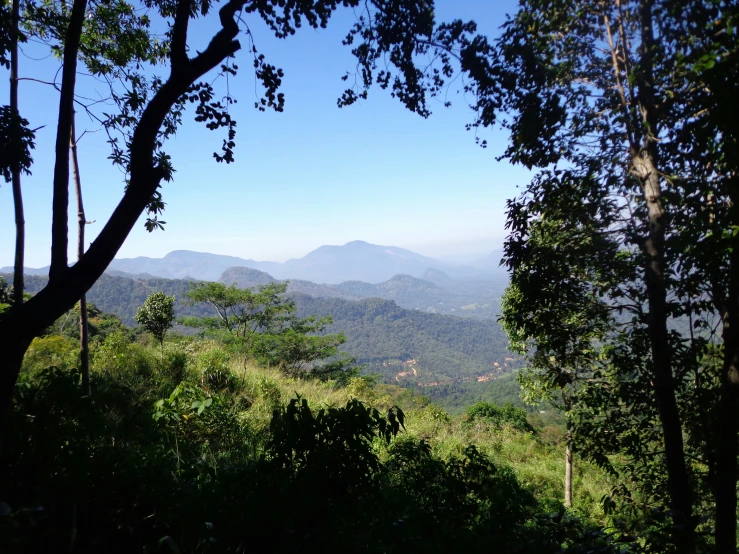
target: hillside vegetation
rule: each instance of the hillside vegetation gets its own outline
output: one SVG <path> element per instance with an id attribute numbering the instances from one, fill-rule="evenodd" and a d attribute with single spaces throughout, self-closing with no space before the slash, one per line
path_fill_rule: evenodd
<path id="1" fill-rule="evenodd" d="M 317 297 L 306 294 L 292 293 L 299 315 L 306 317 L 310 315 L 329 316 L 334 320 L 327 332 L 344 333 L 347 340 L 343 349 L 365 367 L 365 371 L 379 374 L 384 381 L 408 386 L 437 389 L 429 393 L 439 400 L 443 396 L 438 392 L 456 384 L 484 382 L 520 367 L 520 358 L 509 351 L 507 337 L 496 321 L 464 318 L 401 308 L 394 301 L 372 298 L 352 301 L 347 299 Z M 89 291 L 87 298 L 102 310 L 119 316 L 126 325 L 133 325 L 136 310 L 152 292 L 160 291 L 176 297 L 176 315 L 181 316 L 196 316 L 211 315 L 207 308 L 186 303 L 186 295 L 195 281 L 155 278 L 130 278 L 104 274 Z M 249 280 L 238 284 L 252 286 L 272 282 L 260 272 L 250 269 Z M 27 276 L 26 289 L 31 293 L 38 291 L 47 280 L 44 276 Z"/>
<path id="2" fill-rule="evenodd" d="M 491 408 L 454 417 L 425 398 L 393 385 L 384 385 L 356 376 L 346 386 L 286 374 L 239 357 L 218 341 L 170 335 L 161 351 L 148 335 L 131 331 L 110 315 L 98 314 L 92 340 L 92 398 L 79 395 L 78 342 L 68 336 L 50 334 L 35 340 L 25 360 L 14 402 L 14 413 L 1 461 L 9 468 L 0 484 L 13 516 L 0 519 L 0 529 L 9 552 L 55 551 L 72 546 L 74 552 L 136 552 L 144 548 L 188 552 L 234 552 L 247 543 L 251 552 L 338 552 L 488 552 L 491 543 L 508 552 L 559 552 L 561 548 L 588 545 L 610 551 L 608 538 L 598 529 L 606 520 L 599 500 L 608 490 L 608 478 L 590 465 L 579 465 L 576 477 L 576 508 L 567 514 L 562 507 L 562 434 L 554 428 L 532 428 L 524 419 L 486 418 Z"/>

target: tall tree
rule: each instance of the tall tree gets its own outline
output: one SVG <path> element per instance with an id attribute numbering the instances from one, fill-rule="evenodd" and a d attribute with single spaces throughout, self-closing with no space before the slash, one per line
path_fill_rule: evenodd
<path id="1" fill-rule="evenodd" d="M 618 256 L 613 244 L 591 235 L 592 229 L 581 220 L 579 226 L 562 220 L 553 213 L 531 225 L 526 246 L 526 261 L 518 266 L 501 302 L 503 326 L 509 338 L 510 347 L 526 359 L 527 365 L 518 375 L 523 400 L 535 405 L 545 402 L 564 413 L 566 418 L 565 473 L 565 506 L 572 506 L 572 482 L 574 431 L 572 423 L 578 390 L 584 381 L 591 379 L 600 354 L 598 345 L 605 337 L 612 322 L 609 311 L 589 284 L 590 280 L 598 281 L 598 275 L 580 261 L 591 259 L 595 255 L 600 256 L 602 263 L 608 264 Z M 573 202 L 568 208 L 571 213 L 588 208 Z"/>
<path id="2" fill-rule="evenodd" d="M 543 300 L 540 285 L 553 291 L 583 289 L 613 314 L 600 345 L 603 355 L 589 389 L 601 402 L 616 395 L 629 395 L 632 402 L 641 402 L 641 414 L 632 413 L 634 426 L 653 413 L 660 423 L 658 437 L 643 429 L 651 444 L 663 446 L 656 452 L 647 452 L 645 443 L 629 452 L 646 464 L 658 458 L 665 469 L 675 546 L 686 553 L 695 549 L 694 493 L 703 476 L 692 472 L 687 458 L 696 456 L 707 464 L 716 500 L 716 540 L 724 552 L 736 550 L 737 359 L 735 349 L 737 282 L 734 263 L 736 218 L 736 117 L 726 99 L 737 92 L 736 2 L 725 1 L 606 0 L 566 1 L 524 0 L 489 53 L 462 62 L 476 75 L 475 107 L 480 114 L 472 127 L 501 123 L 512 134 L 504 158 L 539 171 L 522 195 L 509 204 L 505 258 L 522 298 L 516 320 L 524 337 L 537 345 L 561 332 L 555 325 L 541 326 L 535 315 Z M 570 229 L 583 229 L 583 240 L 603 244 L 613 255 L 607 260 L 594 251 L 563 259 L 568 270 L 548 273 L 547 258 L 535 255 L 539 251 L 532 239 L 549 220 L 559 224 L 546 226 L 552 250 L 570 251 Z M 700 452 L 695 452 L 688 408 L 700 397 L 714 418 Z M 695 379 L 709 367 L 700 362 L 709 354 L 722 356 L 720 407 L 703 395 L 712 378 Z M 611 382 L 594 392 L 597 384 L 608 377 Z"/>
<path id="3" fill-rule="evenodd" d="M 86 219 L 82 194 L 81 180 L 78 153 L 75 121 L 73 116 L 72 128 L 70 136 L 70 144 L 72 167 L 72 175 L 74 184 L 77 209 L 78 234 L 77 239 L 77 260 L 81 259 L 84 253 Z M 86 297 L 84 293 L 79 300 L 80 359 L 80 366 L 82 377 L 82 387 L 85 395 L 91 396 L 89 365 L 89 338 L 88 315 Z"/>
<path id="4" fill-rule="evenodd" d="M 16 231 L 13 288 L 13 304 L 20 304 L 23 300 L 24 279 L 23 274 L 25 234 L 25 224 L 21 180 L 22 171 L 28 172 L 31 164 L 30 150 L 34 147 L 33 140 L 34 134 L 28 127 L 28 122 L 20 116 L 18 100 L 18 43 L 25 40 L 20 28 L 20 0 L 12 0 L 9 11 L 7 3 L 0 6 L 0 34 L 5 35 L 0 41 L 0 64 L 9 68 L 9 96 L 10 104 L 0 110 L 0 129 L 4 136 L 2 141 L 3 155 L 0 164 L 5 180 L 12 183 L 12 188 Z"/>
<path id="5" fill-rule="evenodd" d="M 21 183 L 21 167 L 15 163 L 12 172 L 12 184 L 16 230 L 16 238 L 14 264 L 14 304 L 22 304 L 24 287 L 23 278 L 25 232 L 25 224 Z M 12 0 L 11 36 L 10 53 L 11 57 L 10 68 L 10 109 L 14 117 L 19 118 L 18 99 L 18 49 L 20 18 L 20 0 Z"/>
<path id="6" fill-rule="evenodd" d="M 49 283 L 40 293 L 0 319 L 0 333 L 10 346 L 0 364 L 0 410 L 7 411 L 24 353 L 34 337 L 75 303 L 103 273 L 139 217 L 148 210 L 147 228 L 151 230 L 162 226 L 157 217 L 164 207 L 160 190 L 161 182 L 172 180 L 173 168 L 163 146 L 179 125 L 187 104 L 196 103 L 196 120 L 205 122 L 209 129 L 225 129 L 227 135 L 221 152 L 215 154 L 216 161 L 232 162 L 236 122 L 228 115 L 229 94 L 225 104 L 214 100 L 214 86 L 199 79 L 218 67 L 225 76 L 237 70 L 230 60 L 242 46 L 237 39 L 244 21 L 250 17 L 260 17 L 278 38 L 286 38 L 304 24 L 324 28 L 337 7 L 358 7 L 360 0 L 310 0 L 298 3 L 279 0 L 227 0 L 218 11 L 220 27 L 203 50 L 192 54 L 188 47 L 190 19 L 210 16 L 211 4 L 206 0 L 157 1 L 153 4 L 168 27 L 165 44 L 158 43 L 169 61 L 169 75 L 165 78 L 156 76 L 147 47 L 144 53 L 133 47 L 113 63 L 128 86 L 127 91 L 113 94 L 120 111 L 104 121 L 113 145 L 113 160 L 126 168 L 126 189 L 120 202 L 103 229 L 78 262 L 70 268 L 67 262 L 68 229 L 67 224 L 69 141 L 74 103 L 76 58 L 81 57 L 98 73 L 111 65 L 95 65 L 95 53 L 100 54 L 100 43 L 83 41 L 84 28 L 98 24 L 99 18 L 85 18 L 86 0 L 75 0 L 68 20 L 61 21 L 64 39 L 57 47 L 62 51 L 63 66 L 58 119 L 53 193 L 52 254 Z M 382 89 L 392 85 L 393 94 L 410 110 L 428 117 L 427 97 L 438 95 L 454 72 L 450 51 L 479 48 L 466 37 L 475 31 L 474 24 L 435 25 L 433 3 L 427 0 L 370 0 L 345 39 L 360 62 L 361 78 L 340 98 L 340 105 L 348 105 L 363 97 L 376 80 Z M 282 71 L 265 61 L 251 43 L 256 73 L 266 92 L 257 105 L 259 109 L 283 110 Z M 134 6 L 118 1 L 120 20 L 135 12 Z M 134 42 L 128 35 L 121 35 L 116 43 L 130 46 Z M 378 72 L 378 63 L 385 58 L 390 61 Z M 415 64 L 418 56 L 424 56 L 423 64 Z M 437 62 L 429 66 L 427 55 Z"/>

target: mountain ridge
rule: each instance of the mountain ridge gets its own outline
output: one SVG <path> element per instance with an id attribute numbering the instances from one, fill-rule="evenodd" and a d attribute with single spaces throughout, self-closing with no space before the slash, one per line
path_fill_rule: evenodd
<path id="1" fill-rule="evenodd" d="M 476 267 L 445 262 L 396 246 L 378 245 L 359 240 L 355 240 L 342 245 L 322 245 L 300 258 L 293 258 L 284 262 L 260 261 L 234 256 L 187 250 L 174 250 L 159 258 L 144 256 L 114 259 L 107 269 L 107 273 L 121 272 L 126 274 L 177 279 L 189 278 L 199 280 L 217 281 L 227 269 L 234 267 L 245 267 L 266 272 L 278 279 L 299 279 L 316 283 L 337 284 L 347 281 L 360 281 L 372 284 L 382 283 L 399 274 L 405 274 L 419 279 L 431 271 L 432 278 L 428 281 L 439 280 L 445 282 L 456 279 L 478 279 L 484 277 L 500 278 L 499 271 L 494 271 L 487 260 L 482 260 Z M 43 268 L 25 268 L 23 273 L 31 275 L 44 275 L 48 273 L 48 266 Z M 13 267 L 2 267 L 0 272 L 12 273 Z"/>

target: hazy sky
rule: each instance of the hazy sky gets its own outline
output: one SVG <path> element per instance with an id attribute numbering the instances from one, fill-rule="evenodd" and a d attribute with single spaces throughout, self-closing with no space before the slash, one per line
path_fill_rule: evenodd
<path id="1" fill-rule="evenodd" d="M 209 131 L 190 118 L 167 148 L 177 170 L 174 181 L 164 185 L 166 231 L 148 234 L 139 222 L 117 257 L 161 256 L 174 249 L 197 250 L 263 260 L 281 261 L 302 255 L 323 244 L 341 244 L 355 239 L 404 247 L 432 257 L 488 252 L 500 247 L 504 236 L 505 203 L 528 178 L 527 171 L 494 160 L 504 149 L 506 134 L 496 129 L 479 133 L 491 145 L 485 150 L 475 145 L 474 135 L 464 129 L 473 116 L 454 84 L 450 90 L 451 109 L 438 105 L 428 120 L 408 112 L 385 91 L 373 90 L 368 101 L 339 110 L 335 103 L 345 86 L 340 77 L 354 66 L 354 59 L 341 42 L 353 20 L 353 14 L 345 9 L 334 17 L 326 30 L 303 29 L 285 41 L 276 41 L 262 25 L 250 22 L 260 52 L 272 63 L 285 70 L 286 111 L 260 113 L 253 108 L 255 83 L 247 53 L 236 54 L 241 70 L 230 86 L 240 102 L 230 111 L 237 122 L 236 164 L 216 164 L 211 153 L 220 149 L 223 133 Z M 49 263 L 52 177 L 58 94 L 52 87 L 28 81 L 20 82 L 21 112 L 38 131 L 32 176 L 23 178 L 27 231 L 26 266 L 39 267 Z M 87 219 L 96 221 L 87 228 L 88 243 L 95 237 L 122 196 L 122 175 L 108 161 L 109 149 L 102 132 L 90 132 L 80 142 L 81 173 Z M 483 33 L 493 36 L 516 4 L 513 0 L 437 0 L 437 20 L 475 19 Z M 20 76 L 52 81 L 60 64 L 46 54 L 39 45 L 27 44 L 20 59 Z M 0 265 L 13 265 L 14 229 L 11 186 L 0 186 Z M 212 34 L 218 18 L 194 24 L 191 48 L 200 49 Z M 105 88 L 82 76 L 77 90 L 91 97 L 104 93 Z M 78 134 L 100 128 L 81 113 L 77 119 Z M 76 241 L 75 210 L 70 209 L 70 246 Z M 5 84 L 0 91 L 0 104 L 9 103 Z M 1 71 L 2 82 L 7 84 L 7 72 Z"/>

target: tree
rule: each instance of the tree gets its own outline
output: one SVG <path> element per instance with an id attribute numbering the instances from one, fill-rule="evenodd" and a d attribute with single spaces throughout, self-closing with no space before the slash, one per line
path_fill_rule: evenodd
<path id="1" fill-rule="evenodd" d="M 738 93 L 737 5 L 729 1 L 591 0 L 580 2 L 526 0 L 489 51 L 462 64 L 475 70 L 477 119 L 472 127 L 501 123 L 511 134 L 504 158 L 538 171 L 521 196 L 509 202 L 505 259 L 519 297 L 506 318 L 533 350 L 555 355 L 558 364 L 551 376 L 568 367 L 557 354 L 570 338 L 568 318 L 560 319 L 559 302 L 590 300 L 600 335 L 592 344 L 599 349 L 589 382 L 577 400 L 590 408 L 591 420 L 578 420 L 590 452 L 605 464 L 607 451 L 622 449 L 638 467 L 664 468 L 673 526 L 669 527 L 678 550 L 694 551 L 697 489 L 707 479 L 716 500 L 716 542 L 722 552 L 736 551 L 736 466 L 739 371 L 737 364 L 739 305 L 737 242 L 737 118 L 727 98 Z M 699 398 L 707 415 L 706 440 L 696 438 L 699 431 L 686 423 Z M 701 363 L 710 354 L 723 358 L 719 373 L 709 373 L 714 366 Z M 705 478 L 688 459 L 699 459 L 711 469 Z M 624 427 L 605 413 L 619 415 L 632 425 Z M 715 390 L 721 402 L 711 401 L 705 390 Z M 591 321 L 585 304 L 582 321 Z M 714 377 L 723 384 L 712 389 Z"/>
<path id="2" fill-rule="evenodd" d="M 175 296 L 168 296 L 161 292 L 156 292 L 148 296 L 144 303 L 138 310 L 135 316 L 135 321 L 144 327 L 148 332 L 152 334 L 159 344 L 161 349 L 163 349 L 163 343 L 167 332 L 173 325 L 175 318 L 174 310 Z"/>
<path id="3" fill-rule="evenodd" d="M 207 303 L 216 310 L 217 318 L 182 318 L 186 325 L 216 329 L 222 329 L 229 335 L 248 342 L 256 333 L 269 333 L 283 328 L 295 310 L 294 304 L 283 297 L 287 287 L 287 283 L 271 283 L 259 286 L 254 290 L 244 289 L 215 282 L 203 282 L 195 284 L 187 294 L 188 300 L 193 303 Z"/>
<path id="4" fill-rule="evenodd" d="M 30 151 L 34 146 L 34 133 L 28 127 L 28 121 L 21 117 L 18 106 L 18 43 L 26 40 L 20 29 L 20 0 L 12 0 L 10 13 L 6 13 L 7 5 L 0 6 L 0 19 L 9 24 L 6 31 L 7 50 L 0 45 L 0 64 L 10 68 L 9 86 L 10 105 L 0 110 L 0 127 L 8 138 L 3 140 L 4 160 L 0 163 L 6 181 L 11 181 L 15 213 L 16 233 L 13 286 L 14 294 L 14 303 L 19 304 L 23 302 L 23 278 L 25 231 L 25 225 L 21 183 L 21 175 L 24 171 L 28 173 L 31 162 Z M 9 50 L 10 60 L 5 56 Z"/>
<path id="5" fill-rule="evenodd" d="M 74 120 L 73 120 L 70 137 L 70 145 L 73 177 L 77 207 L 78 223 L 78 231 L 77 248 L 78 260 L 84 255 L 85 233 L 86 220 L 82 193 L 80 172 L 77 147 L 78 140 Z M 89 365 L 89 340 L 88 315 L 86 296 L 84 293 L 79 300 L 80 356 L 80 361 L 82 377 L 82 386 L 84 394 L 91 395 Z"/>
<path id="6" fill-rule="evenodd" d="M 57 132 L 53 195 L 51 266 L 48 285 L 29 301 L 16 306 L 0 320 L 0 333 L 10 346 L 0 364 L 0 409 L 4 413 L 8 409 L 23 356 L 33 337 L 73 305 L 103 273 L 141 214 L 148 212 L 146 227 L 151 231 L 162 226 L 158 218 L 164 207 L 160 186 L 173 178 L 173 169 L 163 146 L 178 128 L 188 103 L 196 103 L 196 120 L 204 122 L 209 129 L 224 129 L 227 135 L 220 153 L 214 153 L 215 160 L 230 163 L 234 158 L 236 124 L 227 112 L 233 98 L 227 92 L 225 103 L 215 100 L 213 85 L 200 79 L 218 67 L 224 77 L 238 70 L 230 60 L 242 47 L 237 38 L 248 17 L 260 17 L 278 38 L 286 38 L 304 24 L 314 28 L 325 27 L 338 6 L 357 7 L 360 0 L 312 0 L 297 3 L 278 0 L 227 0 L 218 11 L 220 27 L 202 51 L 190 53 L 187 42 L 190 19 L 211 16 L 211 2 L 186 0 L 150 3 L 168 27 L 165 41 L 155 41 L 148 27 L 148 17 L 139 17 L 134 6 L 123 1 L 115 4 L 119 10 L 103 10 L 100 17 L 86 18 L 87 0 L 75 0 L 66 17 L 45 19 L 38 23 L 42 29 L 56 28 L 60 33 L 55 47 L 63 59 Z M 370 0 L 345 40 L 359 60 L 361 76 L 344 94 L 338 104 L 343 107 L 365 97 L 375 81 L 384 89 L 392 86 L 392 93 L 409 109 L 425 117 L 430 114 L 426 98 L 443 93 L 446 82 L 454 75 L 453 58 L 463 58 L 453 50 L 478 48 L 467 36 L 475 32 L 475 24 L 458 22 L 436 26 L 432 1 Z M 112 159 L 126 171 L 126 186 L 122 199 L 97 238 L 76 264 L 69 268 L 67 257 L 67 216 L 69 173 L 68 145 L 73 117 L 77 61 L 80 56 L 94 75 L 115 70 L 125 84 L 112 93 L 119 111 L 103 120 L 113 149 Z M 257 51 L 247 26 L 246 30 L 256 74 L 266 91 L 255 107 L 283 111 L 285 98 L 279 91 L 283 74 Z M 83 40 L 85 29 L 103 22 L 118 25 L 132 24 L 115 38 L 126 54 L 106 59 L 111 44 Z M 10 29 L 4 25 L 0 30 L 0 53 L 5 54 Z M 169 75 L 158 77 L 156 65 L 169 62 Z M 15 130 L 11 135 L 17 144 L 21 138 Z M 29 5 L 43 13 L 44 6 Z M 421 64 L 414 63 L 418 56 L 424 56 Z M 436 63 L 427 64 L 429 55 Z"/>
<path id="7" fill-rule="evenodd" d="M 258 286 L 254 289 L 240 289 L 234 285 L 228 286 L 222 283 L 205 282 L 197 284 L 186 294 L 192 303 L 207 303 L 215 309 L 218 317 L 185 317 L 180 320 L 185 325 L 204 328 L 219 333 L 224 342 L 235 344 L 244 356 L 245 363 L 251 358 L 263 364 L 280 368 L 288 374 L 299 376 L 308 375 L 322 379 L 335 379 L 344 381 L 359 371 L 354 365 L 355 360 L 347 356 L 339 356 L 338 347 L 346 341 L 344 334 L 325 334 L 326 328 L 333 322 L 330 317 L 317 318 L 313 316 L 301 318 L 295 316 L 296 307 L 294 301 L 284 296 L 288 286 L 287 282 L 275 282 Z M 317 362 L 329 360 L 321 366 Z"/>
<path id="8" fill-rule="evenodd" d="M 11 300 L 9 288 L 6 281 L 3 277 L 0 277 L 0 314 L 6 310 L 10 307 L 12 300 Z"/>
<path id="9" fill-rule="evenodd" d="M 525 260 L 518 266 L 501 302 L 502 314 L 501 322 L 508 336 L 511 349 L 525 357 L 527 365 L 518 375 L 522 396 L 529 404 L 538 405 L 543 401 L 564 412 L 567 426 L 565 460 L 565 506 L 572 506 L 572 451 L 573 441 L 572 410 L 577 391 L 582 381 L 592 377 L 592 367 L 597 364 L 599 353 L 598 344 L 603 341 L 610 323 L 610 314 L 588 282 L 599 280 L 588 264 L 578 265 L 578 261 L 600 256 L 602 265 L 614 264 L 618 259 L 618 253 L 613 244 L 603 240 L 585 224 L 575 225 L 551 215 L 531 223 L 527 239 Z M 575 213 L 580 207 L 573 203 L 569 209 Z M 530 310 L 532 305 L 538 306 L 535 311 Z"/>

